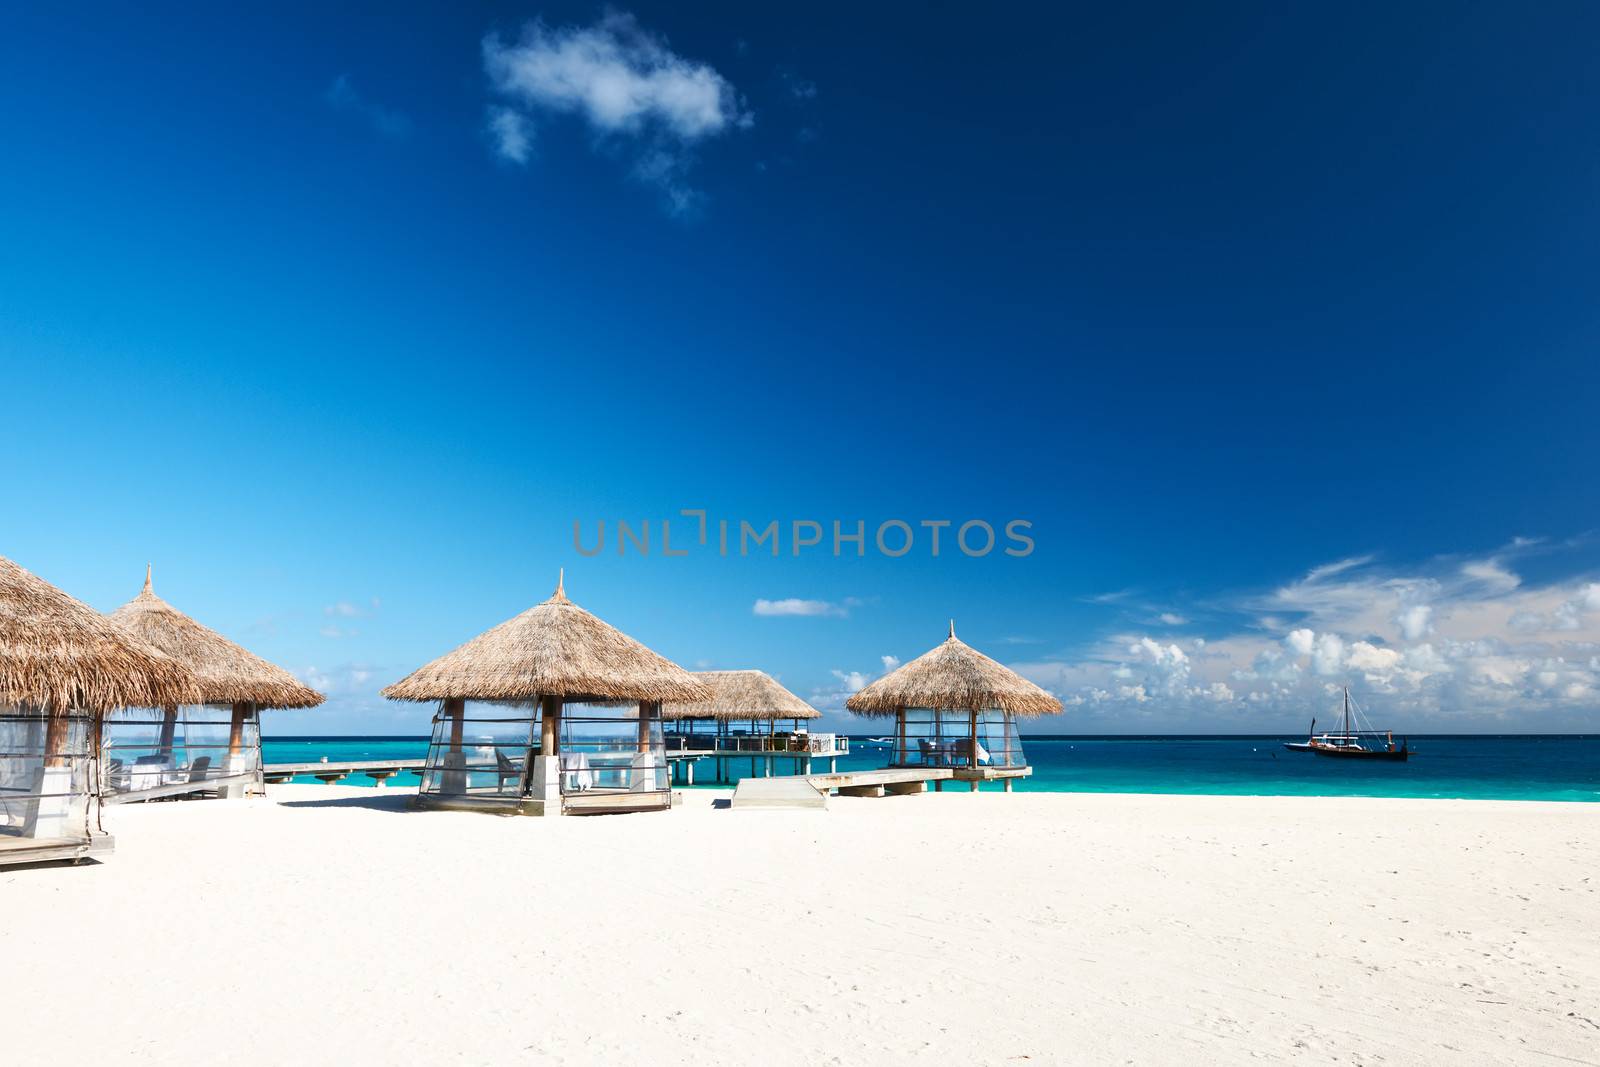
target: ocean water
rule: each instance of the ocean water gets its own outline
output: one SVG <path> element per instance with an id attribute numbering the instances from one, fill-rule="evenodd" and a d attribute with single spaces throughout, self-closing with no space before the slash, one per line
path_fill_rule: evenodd
<path id="1" fill-rule="evenodd" d="M 1016 783 L 1020 791 L 1256 795 L 1315 795 L 1544 800 L 1600 802 L 1600 735 L 1418 735 L 1410 738 L 1412 757 L 1407 763 L 1345 762 L 1282 749 L 1282 742 L 1304 738 L 1260 736 L 1023 737 L 1033 776 Z M 262 742 L 267 763 L 424 758 L 428 747 L 427 737 L 267 737 Z M 839 770 L 882 767 L 889 749 L 853 737 L 851 754 L 839 761 Z M 709 761 L 701 761 L 696 773 L 701 786 L 712 777 Z M 396 785 L 418 785 L 418 777 L 407 773 L 389 780 Z M 749 761 L 734 760 L 734 775 L 749 774 Z M 358 774 L 342 784 L 371 785 L 372 781 Z M 786 761 L 779 763 L 779 773 L 789 773 Z"/>

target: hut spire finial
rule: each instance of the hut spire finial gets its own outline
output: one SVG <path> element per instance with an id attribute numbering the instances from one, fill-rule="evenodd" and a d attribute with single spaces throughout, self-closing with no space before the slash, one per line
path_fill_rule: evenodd
<path id="1" fill-rule="evenodd" d="M 555 595 L 555 599 L 565 599 L 564 586 L 564 567 L 558 569 L 558 583 Z"/>
<path id="2" fill-rule="evenodd" d="M 147 572 L 142 591 L 146 594 L 153 594 L 152 579 L 153 565 L 147 562 Z"/>
<path id="3" fill-rule="evenodd" d="M 949 633 L 948 635 L 950 639 L 955 639 L 955 632 L 953 618 L 949 622 Z"/>

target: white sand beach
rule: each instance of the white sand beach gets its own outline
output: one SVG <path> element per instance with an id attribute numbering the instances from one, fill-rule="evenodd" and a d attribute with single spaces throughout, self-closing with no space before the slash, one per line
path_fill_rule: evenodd
<path id="1" fill-rule="evenodd" d="M 407 810 L 405 791 L 283 785 L 264 801 L 149 804 L 107 810 L 118 851 L 106 864 L 0 872 L 0 933 L 10 986 L 3 1052 L 8 1063 L 98 1062 L 718 1064 L 1053 1063 L 1600 1063 L 1600 806 L 1497 802 L 1040 794 L 835 799 L 827 812 L 714 811 L 706 791 L 671 813 L 549 820 Z"/>

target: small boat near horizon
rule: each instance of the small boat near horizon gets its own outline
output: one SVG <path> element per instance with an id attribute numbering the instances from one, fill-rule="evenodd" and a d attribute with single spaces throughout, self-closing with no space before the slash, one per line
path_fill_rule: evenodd
<path id="1" fill-rule="evenodd" d="M 1354 707 L 1346 685 L 1343 689 L 1343 730 L 1319 735 L 1315 733 L 1316 720 L 1313 718 L 1306 742 L 1286 742 L 1284 748 L 1293 751 L 1308 751 L 1319 756 L 1348 759 L 1405 762 L 1409 757 L 1409 743 L 1404 738 L 1397 748 L 1391 730 L 1361 730 L 1360 709 Z"/>

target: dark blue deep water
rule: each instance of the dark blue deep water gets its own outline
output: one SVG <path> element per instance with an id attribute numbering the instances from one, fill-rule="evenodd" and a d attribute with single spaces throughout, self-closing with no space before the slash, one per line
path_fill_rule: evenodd
<path id="1" fill-rule="evenodd" d="M 1281 749 L 1288 737 L 1187 736 L 1147 737 L 1024 737 L 1024 746 L 1035 774 L 1017 785 L 1020 790 L 1259 795 L 1318 795 L 1600 801 L 1600 735 L 1419 735 L 1410 737 L 1412 759 L 1398 764 L 1339 761 Z M 419 758 L 426 756 L 427 738 L 266 738 L 263 744 L 267 763 L 370 759 Z M 840 761 L 840 770 L 882 766 L 888 750 L 856 737 L 850 756 Z M 396 785 L 417 785 L 416 777 L 407 775 L 391 780 Z M 711 777 L 708 763 L 697 773 L 702 784 Z M 368 779 L 355 776 L 344 784 L 371 785 Z M 749 773 L 746 762 L 735 773 Z"/>

